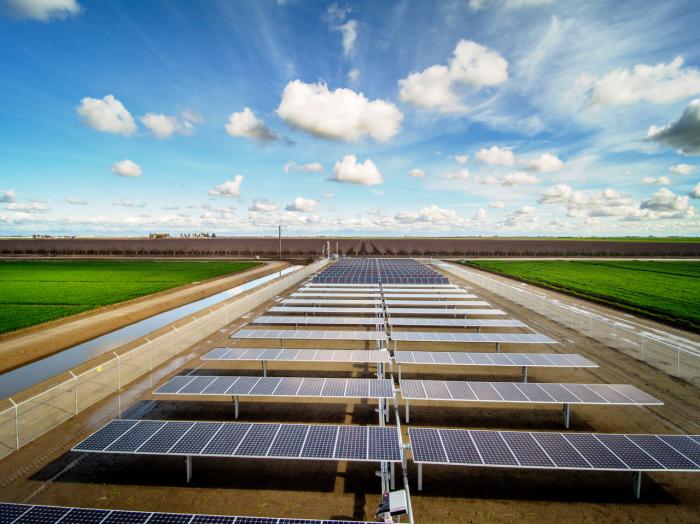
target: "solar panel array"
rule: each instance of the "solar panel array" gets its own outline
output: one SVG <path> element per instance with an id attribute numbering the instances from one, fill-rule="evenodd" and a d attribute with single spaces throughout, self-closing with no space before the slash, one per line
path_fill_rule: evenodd
<path id="1" fill-rule="evenodd" d="M 184 395 L 264 396 L 277 397 L 315 397 L 338 398 L 361 398 L 372 399 L 393 397 L 393 383 L 390 379 L 339 378 L 274 377 L 244 376 L 175 376 L 155 391 L 155 394 Z"/>
<path id="2" fill-rule="evenodd" d="M 404 399 L 419 400 L 441 400 L 487 402 L 578 404 L 625 405 L 662 405 L 662 402 L 631 385 L 530 383 L 509 382 L 457 381 L 427 380 L 401 380 L 401 394 Z"/>
<path id="3" fill-rule="evenodd" d="M 630 471 L 673 471 L 680 472 L 700 470 L 700 437 L 677 435 L 643 435 L 537 432 L 501 431 L 420 428 L 410 427 L 409 431 L 413 460 L 418 463 L 463 465 L 469 466 L 531 468 L 540 469 Z"/>
<path id="4" fill-rule="evenodd" d="M 408 307 L 424 306 L 429 307 L 433 306 L 440 307 L 455 307 L 459 306 L 466 307 L 472 307 L 487 306 L 491 305 L 487 301 L 469 300 L 426 300 L 422 301 L 393 299 L 384 299 L 387 307 L 407 306 Z"/>
<path id="5" fill-rule="evenodd" d="M 347 306 L 353 306 L 382 305 L 382 299 L 348 299 L 344 298 L 334 299 L 325 299 L 321 298 L 317 299 L 296 299 L 286 299 L 279 302 L 284 305 L 310 305 L 317 304 L 319 305 L 336 304 Z"/>
<path id="6" fill-rule="evenodd" d="M 360 284 L 420 284 L 424 285 L 433 284 L 450 284 L 446 278 L 427 266 L 411 259 L 342 259 L 325 269 L 313 278 L 312 282 L 318 284 L 345 284 L 349 283 Z"/>
<path id="7" fill-rule="evenodd" d="M 401 342 L 435 342 L 458 343 L 489 343 L 530 344 L 554 344 L 558 342 L 543 334 L 535 333 L 478 333 L 446 332 L 442 333 L 436 332 L 421 332 L 399 331 L 394 330 L 391 334 L 391 340 Z"/>
<path id="8" fill-rule="evenodd" d="M 360 522 L 355 521 L 260 517 L 209 515 L 115 510 L 20 504 L 0 502 L 0 523 L 5 524 L 121 524 L 372 524 L 367 521 Z"/>
<path id="9" fill-rule="evenodd" d="M 337 314 L 346 313 L 358 315 L 358 314 L 381 315 L 383 311 L 380 307 L 363 308 L 359 307 L 310 307 L 288 306 L 274 306 L 269 308 L 268 312 L 273 313 L 284 313 L 307 314 Z"/>
<path id="10" fill-rule="evenodd" d="M 416 299 L 420 300 L 414 303 L 420 305 L 424 304 L 423 300 L 437 299 L 448 300 L 460 298 L 463 299 L 470 299 L 477 298 L 477 296 L 473 294 L 463 293 L 452 293 L 448 294 L 432 293 L 396 292 L 386 292 L 382 294 L 387 300 L 406 299 Z"/>
<path id="11" fill-rule="evenodd" d="M 360 350 L 299 349 L 273 349 L 251 348 L 215 348 L 201 358 L 201 360 L 244 361 L 274 361 L 297 362 L 328 362 L 389 363 L 389 351 Z"/>
<path id="12" fill-rule="evenodd" d="M 451 352 L 403 351 L 394 351 L 395 361 L 399 364 L 452 365 L 477 366 L 535 367 L 599 367 L 595 363 L 577 354 L 556 354 L 506 353 Z"/>
<path id="13" fill-rule="evenodd" d="M 334 425 L 278 424 L 260 423 L 204 422 L 145 420 L 120 420 L 114 420 L 74 447 L 72 451 L 100 453 L 165 455 L 258 458 L 301 459 L 352 461 L 377 461 L 399 462 L 401 458 L 399 437 L 396 427 Z"/>
<path id="14" fill-rule="evenodd" d="M 392 317 L 388 319 L 388 323 L 393 326 L 427 327 L 446 328 L 454 327 L 463 328 L 480 328 L 484 327 L 509 328 L 527 328 L 526 324 L 518 320 L 510 319 L 454 319 L 432 318 Z"/>
<path id="15" fill-rule="evenodd" d="M 507 314 L 503 311 L 498 309 L 475 309 L 439 308 L 428 308 L 406 307 L 387 307 L 386 310 L 390 316 L 397 315 L 422 315 L 445 316 L 462 316 L 466 317 L 473 316 L 504 316 Z M 270 308 L 272 310 L 277 308 Z"/>
<path id="16" fill-rule="evenodd" d="M 302 325 L 368 325 L 375 326 L 384 324 L 384 319 L 376 317 L 343 317 L 321 316 L 261 316 L 251 321 L 251 324 L 266 324 L 281 325 L 285 324 Z"/>
<path id="17" fill-rule="evenodd" d="M 240 330 L 230 336 L 234 339 L 266 339 L 289 340 L 347 340 L 364 341 L 387 340 L 386 333 L 374 331 L 338 331 L 316 330 Z"/>
<path id="18" fill-rule="evenodd" d="M 351 293 L 346 291 L 342 292 L 327 292 L 316 292 L 305 290 L 294 292 L 288 296 L 298 298 L 318 297 L 331 299 L 336 298 L 358 299 L 367 298 L 380 298 L 382 294 L 380 291 L 363 293 Z"/>

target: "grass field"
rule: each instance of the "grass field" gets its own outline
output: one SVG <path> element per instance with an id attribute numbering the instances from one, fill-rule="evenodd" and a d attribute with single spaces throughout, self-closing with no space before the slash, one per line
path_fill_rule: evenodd
<path id="1" fill-rule="evenodd" d="M 579 261 L 479 261 L 472 260 L 464 264 L 513 277 L 549 288 L 588 298 L 663 321 L 667 321 L 696 330 L 700 329 L 700 262 L 616 261 L 599 262 Z"/>
<path id="2" fill-rule="evenodd" d="M 100 307 L 124 301 L 187 284 L 245 270 L 258 265 L 254 262 L 104 261 L 13 261 L 0 263 L 0 334 Z"/>

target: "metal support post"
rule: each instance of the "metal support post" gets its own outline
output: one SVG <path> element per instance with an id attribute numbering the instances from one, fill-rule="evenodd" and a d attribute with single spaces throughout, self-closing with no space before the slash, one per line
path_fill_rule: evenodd
<path id="1" fill-rule="evenodd" d="M 265 377 L 267 377 L 267 363 L 266 361 L 262 361 L 262 365 L 263 375 Z"/>
<path id="2" fill-rule="evenodd" d="M 395 490 L 395 463 L 391 461 L 390 466 L 390 472 L 391 480 L 390 482 L 391 490 Z"/>
<path id="3" fill-rule="evenodd" d="M 185 460 L 186 464 L 186 479 L 187 483 L 190 483 L 192 476 L 192 456 L 188 455 Z"/>
<path id="4" fill-rule="evenodd" d="M 563 405 L 563 409 L 564 427 L 569 430 L 570 424 L 570 410 L 569 405 L 570 404 L 566 403 Z"/>
<path id="5" fill-rule="evenodd" d="M 401 381 L 401 364 L 397 364 L 398 372 L 398 378 L 399 384 Z"/>
<path id="6" fill-rule="evenodd" d="M 641 490 L 642 472 L 640 471 L 635 471 L 633 474 L 633 490 L 635 499 L 640 499 L 641 494 Z"/>
<path id="7" fill-rule="evenodd" d="M 522 379 L 523 383 L 527 383 L 528 379 L 528 370 L 527 366 L 523 366 L 522 373 Z"/>
<path id="8" fill-rule="evenodd" d="M 481 328 L 482 327 L 478 326 L 476 328 L 476 332 L 478 335 L 481 331 Z"/>
<path id="9" fill-rule="evenodd" d="M 19 449 L 20 445 L 19 430 L 19 425 L 18 406 L 11 397 L 7 399 L 12 403 L 15 411 L 15 429 L 16 445 L 16 449 Z"/>
<path id="10" fill-rule="evenodd" d="M 70 369 L 69 371 L 70 375 L 73 377 L 74 381 L 74 393 L 75 415 L 78 415 L 78 382 L 77 377 Z"/>
<path id="11" fill-rule="evenodd" d="M 499 343 L 496 344 L 496 349 L 497 353 L 500 353 L 501 351 L 501 344 Z"/>
<path id="12" fill-rule="evenodd" d="M 418 491 L 422 491 L 423 487 L 422 463 L 418 463 L 417 466 L 418 475 L 417 482 L 417 487 Z"/>
<path id="13" fill-rule="evenodd" d="M 239 398 L 238 396 L 234 396 L 235 414 L 235 419 L 238 419 L 239 415 Z"/>
<path id="14" fill-rule="evenodd" d="M 409 401 L 406 399 L 404 399 L 405 403 L 405 421 L 408 425 L 409 421 Z"/>

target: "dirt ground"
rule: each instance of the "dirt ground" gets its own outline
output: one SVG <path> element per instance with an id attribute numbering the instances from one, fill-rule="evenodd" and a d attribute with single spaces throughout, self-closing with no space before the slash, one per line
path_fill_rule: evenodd
<path id="1" fill-rule="evenodd" d="M 5 334 L 0 336 L 0 374 L 115 330 L 133 323 L 191 302 L 196 301 L 283 269 L 287 264 L 283 262 L 269 262 L 253 269 L 229 276 L 219 277 L 202 282 L 183 286 L 112 305 Z"/>
<path id="2" fill-rule="evenodd" d="M 375 463 L 194 458 L 194 475 L 191 485 L 185 483 L 185 466 L 183 458 L 79 454 L 69 448 L 111 419 L 117 404 L 112 398 L 0 461 L 0 497 L 6 501 L 110 508 L 285 517 L 371 519 L 381 496 Z M 416 469 L 409 459 L 409 479 L 416 523 L 529 521 L 592 522 L 700 522 L 700 484 L 696 475 L 663 473 L 644 474 L 641 501 L 633 499 L 631 473 L 524 471 L 506 469 L 424 466 L 424 491 L 416 491 Z M 665 402 L 664 406 L 647 408 L 598 406 L 572 407 L 571 431 L 662 433 L 700 433 L 700 399 L 698 389 L 484 290 L 473 286 L 474 291 L 497 307 L 562 343 L 552 346 L 504 346 L 504 351 L 580 353 L 601 365 L 596 369 L 529 369 L 530 382 L 631 383 Z M 183 358 L 158 371 L 158 376 L 133 385 L 122 396 L 123 416 L 135 418 L 233 421 L 233 405 L 230 401 L 157 399 L 150 392 L 175 373 L 261 375 L 259 364 L 205 362 L 196 358 L 216 345 L 274 346 L 273 341 L 235 344 L 227 335 L 248 320 L 241 319 L 192 349 L 195 358 Z M 419 426 L 562 431 L 561 407 L 411 402 L 411 425 Z M 239 421 L 376 424 L 375 402 L 301 401 L 266 399 L 242 399 Z M 402 377 L 518 381 L 520 370 L 492 368 L 402 367 Z M 270 376 L 369 377 L 374 370 L 366 365 L 270 363 Z M 492 351 L 494 347 L 426 344 L 408 347 L 404 349 Z M 367 345 L 344 342 L 334 347 L 374 349 Z M 253 318 L 274 304 L 273 300 L 247 316 Z"/>

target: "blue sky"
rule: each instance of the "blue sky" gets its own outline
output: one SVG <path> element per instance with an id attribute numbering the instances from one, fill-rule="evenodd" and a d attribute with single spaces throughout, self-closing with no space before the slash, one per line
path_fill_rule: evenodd
<path id="1" fill-rule="evenodd" d="M 700 69 L 700 5 L 696 2 L 577 2 L 537 0 L 471 0 L 435 2 L 170 1 L 0 0 L 0 234 L 131 235 L 157 231 L 173 233 L 207 231 L 223 234 L 273 234 L 281 222 L 289 234 L 410 235 L 695 235 L 700 233 Z"/>

